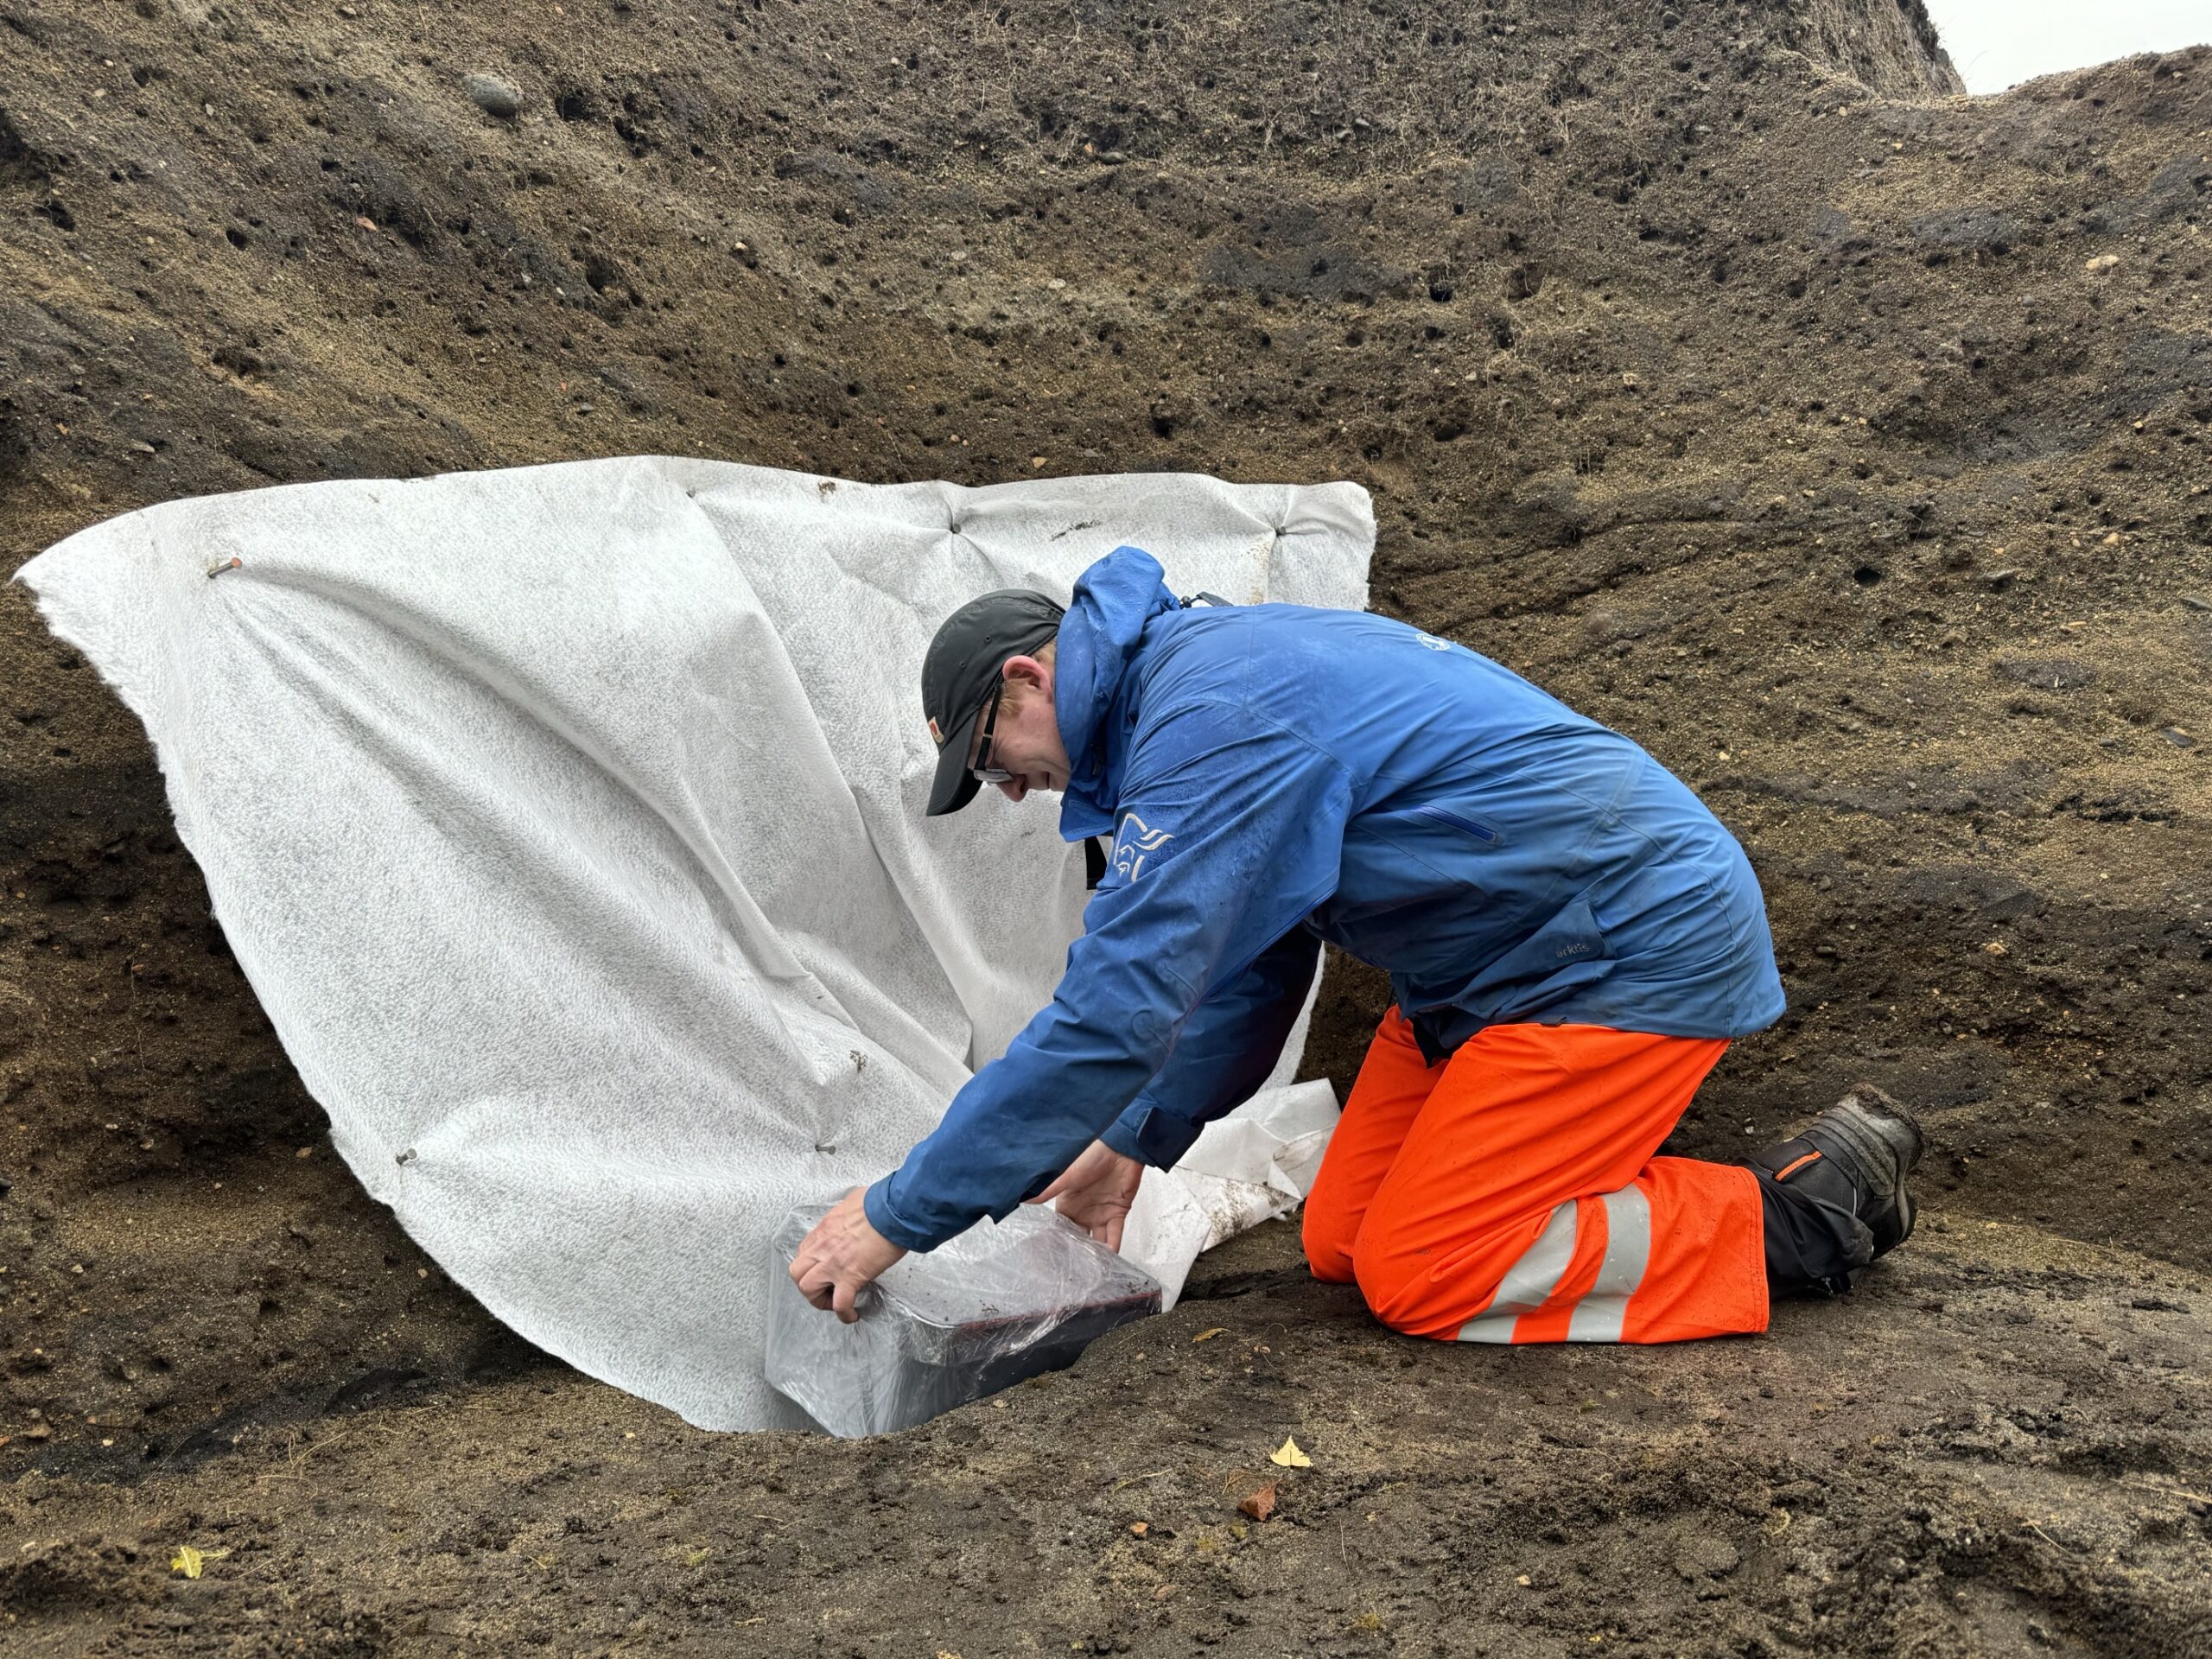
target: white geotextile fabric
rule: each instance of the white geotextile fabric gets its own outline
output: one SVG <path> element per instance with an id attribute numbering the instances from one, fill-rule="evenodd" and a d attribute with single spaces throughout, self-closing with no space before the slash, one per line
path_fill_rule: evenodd
<path id="1" fill-rule="evenodd" d="M 793 1419 L 759 1376 L 767 1236 L 791 1206 L 883 1175 L 1048 996 L 1081 922 L 1083 856 L 1058 838 L 1055 799 L 1013 805 L 993 793 L 948 819 L 923 817 L 934 757 L 918 704 L 918 661 L 938 620 L 981 590 L 1020 584 L 1065 595 L 1084 565 L 1123 541 L 1154 552 L 1178 592 L 1354 607 L 1364 605 L 1373 518 L 1358 486 L 1233 486 L 1194 474 L 874 486 L 722 462 L 639 457 L 412 480 L 318 483 L 177 502 L 124 515 L 68 538 L 21 570 L 55 632 L 84 652 L 152 734 L 178 823 L 237 956 L 352 1169 L 452 1276 L 524 1336 L 594 1376 L 718 1428 L 770 1427 Z M 1283 1208 L 1303 1191 L 1335 1112 L 1325 1084 L 1271 1091 L 1208 1133 L 1175 1177 L 1148 1180 L 1127 1248 L 1175 1290 L 1197 1249 Z"/>

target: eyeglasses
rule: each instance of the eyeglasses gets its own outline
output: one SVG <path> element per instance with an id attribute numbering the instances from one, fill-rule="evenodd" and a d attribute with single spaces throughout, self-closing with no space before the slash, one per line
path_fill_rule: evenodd
<path id="1" fill-rule="evenodd" d="M 1001 678 L 995 686 L 985 711 L 981 736 L 974 760 L 969 767 L 970 774 L 982 784 L 1000 785 L 1011 781 L 1012 773 L 1007 770 L 989 765 L 995 723 L 1006 682 Z"/>

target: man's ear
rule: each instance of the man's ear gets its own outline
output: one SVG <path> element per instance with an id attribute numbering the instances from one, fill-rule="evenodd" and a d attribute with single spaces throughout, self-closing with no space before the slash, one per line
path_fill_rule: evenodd
<path id="1" fill-rule="evenodd" d="M 1052 670 L 1046 664 L 1030 656 L 1015 656 L 1007 660 L 1002 668 L 1002 674 L 1007 682 L 1041 694 L 1049 692 L 1052 683 Z"/>

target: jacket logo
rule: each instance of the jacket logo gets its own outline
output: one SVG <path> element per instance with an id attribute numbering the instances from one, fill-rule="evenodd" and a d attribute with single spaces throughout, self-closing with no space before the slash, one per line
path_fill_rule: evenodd
<path id="1" fill-rule="evenodd" d="M 1114 844 L 1113 866 L 1117 874 L 1128 880 L 1135 880 L 1149 855 L 1156 853 L 1174 836 L 1171 832 L 1150 828 L 1134 812 L 1125 817 Z"/>

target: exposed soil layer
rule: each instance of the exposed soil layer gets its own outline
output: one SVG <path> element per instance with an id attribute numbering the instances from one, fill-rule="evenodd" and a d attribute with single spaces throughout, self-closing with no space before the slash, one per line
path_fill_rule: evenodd
<path id="1" fill-rule="evenodd" d="M 1845 1306 L 1788 1305 L 1767 1338 L 1647 1350 L 1456 1348 L 1394 1338 L 1370 1323 L 1353 1293 L 1307 1277 L 1287 1224 L 1235 1242 L 1174 1313 L 1114 1333 L 1068 1371 L 880 1441 L 710 1434 L 561 1370 L 261 1428 L 229 1456 L 137 1485 L 93 1474 L 23 1477 L 5 1499 L 29 1546 L 0 1563 L 22 1652 L 58 1653 L 1012 1653 L 1585 1654 L 2189 1655 L 2211 1643 L 2212 1503 L 2205 1495 L 2212 1284 L 2199 1275 L 2004 1224 L 1957 1224 L 1920 1240 Z M 208 1556 L 196 1582 L 170 1568 L 180 1543 Z M 1268 1456 L 1290 1435 L 1313 1466 L 1281 1469 Z M 1273 1486 L 1265 1520 L 1238 1507 Z"/>
<path id="2" fill-rule="evenodd" d="M 1375 607 L 1469 643 L 1634 736 L 1697 788 L 1745 842 L 1765 886 L 1792 1011 L 1725 1059 L 1672 1149 L 1739 1157 L 1866 1076 L 1926 1114 L 1930 1225 L 1847 1304 L 1787 1307 L 1767 1338 L 1659 1351 L 1475 1352 L 1398 1341 L 1300 1271 L 1285 1228 L 1235 1245 L 1184 1309 L 1097 1346 L 1075 1371 L 880 1444 L 703 1435 L 532 1353 L 455 1291 L 350 1178 L 229 955 L 138 728 L 10 586 L 0 603 L 0 1629 L 27 1653 L 600 1651 L 1187 1651 L 2181 1653 L 2212 1647 L 2207 978 L 2211 953 L 2212 50 L 2139 59 L 1968 101 L 1914 3 L 1369 5 L 935 8 L 656 0 L 515 7 L 0 0 L 0 561 L 146 503 L 257 484 L 642 452 L 702 454 L 871 480 L 1189 468 L 1241 480 L 1357 478 L 1376 493 Z M 1386 993 L 1375 976 L 1332 963 L 1309 1067 L 1348 1081 Z M 181 1543 L 230 1551 L 188 1581 L 168 1565 Z M 1262 1474 L 1281 1478 L 1269 1520 L 1236 1512 Z M 1294 1432 L 1315 1467 L 1264 1464 Z"/>

